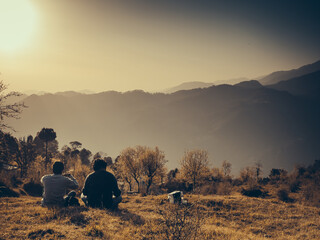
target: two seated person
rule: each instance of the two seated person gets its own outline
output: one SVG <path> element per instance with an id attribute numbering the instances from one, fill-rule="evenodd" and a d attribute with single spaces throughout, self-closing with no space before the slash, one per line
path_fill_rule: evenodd
<path id="1" fill-rule="evenodd" d="M 106 171 L 107 163 L 100 159 L 94 161 L 93 169 L 95 171 L 87 176 L 81 197 L 86 206 L 98 208 L 116 209 L 121 200 L 121 192 L 118 187 L 116 178 L 110 173 Z M 75 206 L 80 205 L 75 197 L 76 193 L 72 191 L 65 197 L 67 190 L 72 189 L 77 189 L 79 185 L 76 179 L 70 174 L 66 174 L 62 175 L 64 168 L 64 164 L 61 162 L 55 162 L 53 166 L 53 174 L 43 176 L 40 182 L 44 185 L 44 190 L 42 202 L 42 206 L 52 207 L 53 206 Z"/>

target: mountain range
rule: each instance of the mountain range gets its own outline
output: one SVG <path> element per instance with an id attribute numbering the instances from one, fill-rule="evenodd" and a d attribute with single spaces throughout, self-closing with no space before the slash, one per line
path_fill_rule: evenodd
<path id="1" fill-rule="evenodd" d="M 17 138 L 31 134 L 34 135 L 44 127 L 53 128 L 57 133 L 60 146 L 76 140 L 82 143 L 84 147 L 94 152 L 103 151 L 115 158 L 126 147 L 138 145 L 157 146 L 165 152 L 169 169 L 179 166 L 179 161 L 186 150 L 199 148 L 208 150 L 211 166 L 220 167 L 223 160 L 231 162 L 235 174 L 243 167 L 252 165 L 256 162 L 262 163 L 266 175 L 273 168 L 285 168 L 289 170 L 293 168 L 295 164 L 304 164 L 309 163 L 320 157 L 320 108 L 319 93 L 320 71 L 265 86 L 254 80 L 246 81 L 233 85 L 226 84 L 204 88 L 177 91 L 169 94 L 159 93 L 147 93 L 140 90 L 122 93 L 112 91 L 93 94 L 86 94 L 76 93 L 33 95 L 27 97 L 23 100 L 27 106 L 19 120 L 12 120 L 8 123 L 15 128 Z"/>
<path id="2" fill-rule="evenodd" d="M 184 90 L 189 90 L 199 88 L 205 88 L 210 87 L 215 85 L 228 84 L 235 84 L 249 80 L 246 78 L 237 78 L 233 79 L 223 80 L 219 80 L 212 82 L 205 82 L 197 81 L 189 82 L 185 82 L 177 86 L 170 88 L 166 89 L 160 92 L 167 93 L 173 93 L 177 91 Z"/>
<path id="3" fill-rule="evenodd" d="M 282 81 L 288 80 L 294 78 L 300 77 L 314 72 L 320 71 L 320 60 L 311 64 L 305 65 L 299 68 L 285 71 L 277 71 L 272 73 L 265 76 L 256 78 L 262 85 L 272 85 Z M 244 78 L 237 78 L 233 79 L 216 81 L 210 83 L 198 81 L 190 82 L 185 82 L 177 86 L 167 89 L 161 92 L 167 93 L 171 93 L 182 90 L 189 90 L 199 88 L 204 88 L 216 85 L 226 84 L 233 85 L 243 82 L 246 82 L 250 79 Z"/>
<path id="4" fill-rule="evenodd" d="M 290 79 L 295 78 L 318 71 L 320 71 L 320 60 L 311 64 L 305 65 L 299 68 L 285 71 L 280 71 L 274 72 L 266 76 L 259 79 L 257 80 L 264 85 L 269 85 L 277 83 L 281 81 L 289 80 Z"/>

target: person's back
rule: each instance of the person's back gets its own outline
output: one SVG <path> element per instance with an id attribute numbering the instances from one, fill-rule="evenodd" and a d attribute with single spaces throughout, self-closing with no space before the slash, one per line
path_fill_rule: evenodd
<path id="1" fill-rule="evenodd" d="M 94 167 L 95 172 L 88 175 L 86 179 L 85 184 L 83 191 L 83 195 L 87 197 L 86 199 L 88 206 L 93 207 L 112 208 L 121 201 L 121 192 L 118 187 L 116 179 L 113 174 L 110 173 L 105 170 L 106 166 L 105 162 L 102 160 L 97 160 Z M 115 197 L 117 198 L 113 198 L 113 194 Z"/>
<path id="2" fill-rule="evenodd" d="M 62 206 L 65 204 L 64 197 L 68 189 L 74 189 L 78 188 L 78 184 L 76 180 L 70 175 L 67 176 L 69 177 L 63 176 L 61 175 L 64 167 L 63 168 L 63 163 L 59 162 L 55 162 L 53 169 L 54 174 L 46 175 L 42 177 L 41 182 L 43 184 L 44 188 L 42 203 L 43 206 Z"/>

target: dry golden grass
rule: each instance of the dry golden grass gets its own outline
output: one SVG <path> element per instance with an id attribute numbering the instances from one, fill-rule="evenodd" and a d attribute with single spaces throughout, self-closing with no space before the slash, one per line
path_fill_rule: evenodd
<path id="1" fill-rule="evenodd" d="M 319 239 L 320 233 L 320 209 L 301 205 L 297 203 L 286 204 L 275 199 L 262 199 L 245 197 L 238 194 L 228 196 L 213 196 L 185 195 L 193 207 L 178 209 L 180 216 L 170 215 L 174 207 L 169 205 L 166 201 L 166 195 L 141 197 L 142 196 L 124 196 L 123 201 L 119 206 L 119 210 L 113 212 L 97 209 L 89 209 L 83 206 L 64 209 L 48 209 L 40 206 L 40 198 L 29 197 L 11 198 L 0 198 L 0 239 L 113 239 L 117 240 L 132 239 L 169 239 L 174 236 L 172 226 L 180 228 L 181 224 L 176 224 L 184 213 L 184 226 L 181 230 L 181 236 L 185 237 L 171 239 L 190 239 L 190 230 L 194 230 L 193 226 L 199 221 L 197 239 Z"/>

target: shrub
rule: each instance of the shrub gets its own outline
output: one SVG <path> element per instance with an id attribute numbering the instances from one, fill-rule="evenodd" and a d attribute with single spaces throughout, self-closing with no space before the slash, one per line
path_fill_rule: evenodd
<path id="1" fill-rule="evenodd" d="M 55 231 L 51 229 L 47 229 L 45 230 L 41 230 L 33 231 L 28 234 L 28 238 L 31 239 L 57 239 L 64 238 L 66 237 L 62 234 Z"/>
<path id="2" fill-rule="evenodd" d="M 232 190 L 232 186 L 230 182 L 220 182 L 219 184 L 218 182 L 217 190 L 217 194 L 220 195 L 230 195 L 230 194 Z"/>
<path id="3" fill-rule="evenodd" d="M 86 235 L 91 237 L 98 238 L 103 238 L 104 236 L 104 235 L 101 229 L 95 226 L 90 226 L 88 227 L 87 227 L 86 231 Z"/>
<path id="4" fill-rule="evenodd" d="M 158 233 L 158 239 L 199 239 L 199 235 L 201 232 L 201 224 L 204 219 L 202 214 L 200 211 L 199 206 L 195 205 L 183 205 L 169 204 L 159 209 L 158 212 L 161 217 L 158 224 L 159 228 Z"/>
<path id="5" fill-rule="evenodd" d="M 289 182 L 289 187 L 290 191 L 294 193 L 298 192 L 301 188 L 301 182 L 297 180 L 292 181 L 290 184 Z"/>
<path id="6" fill-rule="evenodd" d="M 0 186 L 13 187 L 17 187 L 18 183 L 18 182 L 14 181 L 17 179 L 16 176 L 17 175 L 16 171 L 10 171 L 0 170 Z"/>
<path id="7" fill-rule="evenodd" d="M 301 192 L 303 199 L 306 203 L 306 204 L 319 207 L 320 205 L 320 187 L 313 183 L 308 183 L 308 184 L 302 187 L 302 191 Z"/>
<path id="8" fill-rule="evenodd" d="M 232 189 L 232 184 L 228 182 L 221 182 L 217 183 L 213 183 L 205 185 L 200 188 L 200 194 L 205 195 L 210 195 L 214 194 L 221 195 L 228 195 L 231 193 Z"/>
<path id="9" fill-rule="evenodd" d="M 30 182 L 23 185 L 23 188 L 26 192 L 28 194 L 31 196 L 35 196 L 39 197 L 42 196 L 43 190 L 43 189 L 42 185 L 38 183 L 33 183 L 35 182 L 31 181 Z"/>
<path id="10" fill-rule="evenodd" d="M 271 180 L 276 181 L 280 181 L 280 180 L 282 181 L 286 179 L 287 178 L 287 174 L 288 172 L 286 170 L 282 169 L 275 169 L 273 168 L 270 172 L 269 177 Z"/>
<path id="11" fill-rule="evenodd" d="M 168 193 L 172 192 L 177 190 L 185 192 L 189 192 L 192 191 L 192 185 L 189 185 L 187 186 L 186 182 L 182 181 L 174 180 L 176 181 L 167 182 L 164 186 L 164 188 L 166 188 Z"/>
<path id="12" fill-rule="evenodd" d="M 200 187 L 200 194 L 205 195 L 209 195 L 216 194 L 217 192 L 217 185 L 215 184 L 206 184 L 208 185 L 204 185 Z"/>
<path id="13" fill-rule="evenodd" d="M 4 186 L 0 186 L 0 197 L 19 197 L 19 194 L 8 187 Z"/>
<path id="14" fill-rule="evenodd" d="M 279 189 L 277 193 L 278 199 L 284 202 L 293 202 L 293 199 L 289 197 L 288 190 L 284 189 Z"/>
<path id="15" fill-rule="evenodd" d="M 89 223 L 88 222 L 87 218 L 83 215 L 83 214 L 79 212 L 75 212 L 75 213 L 71 215 L 70 219 L 70 223 L 74 224 L 78 226 L 84 226 Z"/>
<path id="16" fill-rule="evenodd" d="M 255 197 L 259 198 L 257 197 L 263 198 L 267 196 L 268 196 L 268 192 L 267 191 L 263 191 L 261 187 L 259 186 L 253 186 L 251 187 L 247 188 L 249 189 L 244 189 L 244 187 L 241 191 L 241 194 L 249 197 Z"/>

